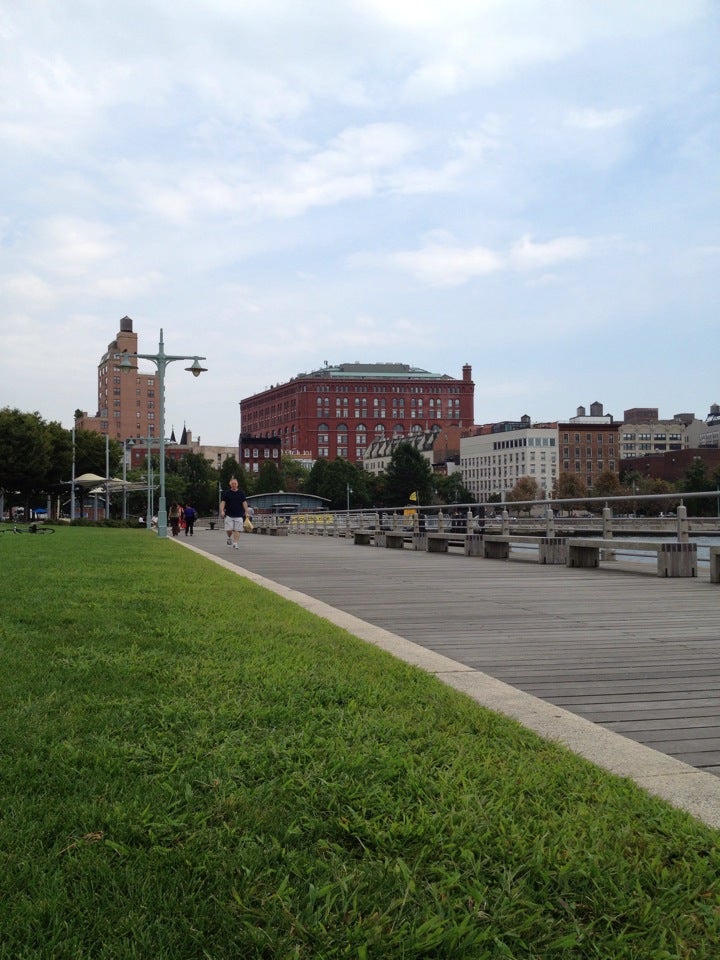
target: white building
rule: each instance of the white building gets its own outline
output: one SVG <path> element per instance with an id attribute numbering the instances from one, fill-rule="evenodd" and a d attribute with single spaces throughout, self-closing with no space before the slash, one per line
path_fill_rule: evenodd
<path id="1" fill-rule="evenodd" d="M 528 476 L 537 481 L 541 496 L 550 496 L 558 474 L 558 432 L 556 427 L 534 427 L 528 426 L 464 438 L 460 442 L 460 467 L 465 487 L 472 492 L 477 502 L 488 502 L 493 495 L 500 494 L 502 501 L 521 477 Z"/>

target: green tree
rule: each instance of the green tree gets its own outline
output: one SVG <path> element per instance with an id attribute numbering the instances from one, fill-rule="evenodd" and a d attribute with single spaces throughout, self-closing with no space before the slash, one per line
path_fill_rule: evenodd
<path id="1" fill-rule="evenodd" d="M 278 492 L 281 488 L 281 474 L 276 464 L 271 460 L 266 460 L 261 464 L 254 490 L 255 494 Z"/>
<path id="2" fill-rule="evenodd" d="M 443 474 L 434 474 L 433 479 L 436 496 L 439 501 L 444 504 L 468 504 L 474 502 L 473 494 L 464 486 L 463 482 L 462 473 L 458 471 L 453 473 L 448 476 Z"/>
<path id="3" fill-rule="evenodd" d="M 433 491 L 433 475 L 429 463 L 410 442 L 400 442 L 392 453 L 385 475 L 386 489 L 386 499 L 385 506 L 406 506 L 412 493 L 416 491 L 420 505 L 430 503 Z"/>
<path id="4" fill-rule="evenodd" d="M 30 502 L 32 495 L 44 488 L 51 463 L 51 445 L 46 426 L 39 413 L 23 413 L 17 409 L 6 408 L 0 409 L 0 490 L 4 493 L 9 505 L 15 503 L 22 504 L 28 509 L 32 506 Z"/>
<path id="5" fill-rule="evenodd" d="M 709 476 L 706 463 L 700 456 L 695 456 L 692 463 L 685 472 L 684 476 L 679 485 L 682 492 L 701 492 L 715 490 L 716 488 L 714 479 Z M 715 514 L 717 508 L 716 499 L 693 498 L 687 502 L 688 514 L 696 516 L 710 516 Z"/>
<path id="6" fill-rule="evenodd" d="M 289 492 L 298 492 L 304 490 L 309 474 L 309 470 L 300 463 L 293 457 L 284 455 L 281 459 L 281 477 L 282 489 Z"/>
<path id="7" fill-rule="evenodd" d="M 184 502 L 192 504 L 199 513 L 204 514 L 215 512 L 217 507 L 217 472 L 213 467 L 213 463 L 201 454 L 189 452 L 182 459 L 179 464 L 179 473 L 185 481 Z"/>

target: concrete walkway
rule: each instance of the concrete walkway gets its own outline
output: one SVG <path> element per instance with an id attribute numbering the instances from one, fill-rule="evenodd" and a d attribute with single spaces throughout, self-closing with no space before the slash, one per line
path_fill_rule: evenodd
<path id="1" fill-rule="evenodd" d="M 720 829 L 720 709 L 720 587 L 702 579 L 660 579 L 644 568 L 621 564 L 611 570 L 572 570 L 521 561 L 502 561 L 354 546 L 350 540 L 311 536 L 270 537 L 243 535 L 239 550 L 228 549 L 222 532 L 197 531 L 192 540 L 181 536 L 177 541 L 402 659 L 425 670 L 489 708 L 509 716 L 547 738 L 559 742 L 608 771 L 625 777 L 710 825 Z"/>

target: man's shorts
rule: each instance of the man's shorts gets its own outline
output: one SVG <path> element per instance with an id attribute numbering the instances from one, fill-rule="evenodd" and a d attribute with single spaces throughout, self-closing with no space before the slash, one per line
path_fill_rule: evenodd
<path id="1" fill-rule="evenodd" d="M 226 515 L 224 519 L 224 528 L 227 533 L 235 531 L 242 532 L 244 519 L 242 516 L 238 517 L 231 517 Z"/>

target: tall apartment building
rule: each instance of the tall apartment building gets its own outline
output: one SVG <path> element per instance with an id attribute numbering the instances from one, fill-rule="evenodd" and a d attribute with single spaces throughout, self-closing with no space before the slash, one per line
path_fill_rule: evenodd
<path id="1" fill-rule="evenodd" d="M 477 502 L 488 502 L 499 495 L 502 502 L 521 477 L 529 476 L 537 482 L 542 496 L 551 496 L 553 487 L 558 474 L 558 432 L 555 425 L 531 426 L 530 418 L 525 416 L 519 422 L 491 424 L 475 436 L 461 438 L 460 443 L 460 467 L 465 487 L 472 492 Z"/>
<path id="2" fill-rule="evenodd" d="M 603 404 L 596 402 L 590 406 L 590 415 L 586 415 L 584 407 L 578 407 L 576 416 L 558 424 L 559 463 L 560 471 L 577 475 L 590 490 L 599 476 L 606 471 L 619 472 L 619 429 L 622 425 L 613 421 L 612 415 L 603 414 Z"/>
<path id="3" fill-rule="evenodd" d="M 139 467 L 146 461 L 148 445 L 153 453 L 159 452 L 159 418 L 160 406 L 159 383 L 156 373 L 139 373 L 137 359 L 131 357 L 132 369 L 129 373 L 122 373 L 119 366 L 125 353 L 132 354 L 138 353 L 138 336 L 133 330 L 133 320 L 125 315 L 120 321 L 120 328 L 114 340 L 109 343 L 98 364 L 97 381 L 98 408 L 94 417 L 84 413 L 76 419 L 76 428 L 106 435 L 121 443 L 134 438 L 144 438 L 145 442 L 141 442 L 126 451 L 127 467 Z M 200 446 L 200 438 L 194 440 L 190 431 L 184 426 L 179 441 L 175 441 L 174 430 L 165 449 L 167 458 L 179 460 L 189 452 L 201 453 L 219 469 L 228 457 L 238 457 L 238 446 Z M 157 437 L 157 445 L 150 441 Z"/>
<path id="4" fill-rule="evenodd" d="M 299 375 L 286 382 L 240 401 L 241 432 L 256 437 L 280 437 L 283 452 L 308 451 L 312 459 L 341 457 L 360 463 L 371 441 L 391 437 L 410 436 L 432 430 L 472 425 L 474 417 L 474 386 L 470 364 L 463 366 L 462 379 L 430 372 L 401 363 L 344 363 Z"/>
<path id="5" fill-rule="evenodd" d="M 84 414 L 75 422 L 78 429 L 90 430 L 106 435 L 120 442 L 133 437 L 151 437 L 159 435 L 159 399 L 157 375 L 137 372 L 137 359 L 132 359 L 133 370 L 125 375 L 118 367 L 125 353 L 138 353 L 138 338 L 133 329 L 133 320 L 125 315 L 120 321 L 120 330 L 100 358 L 97 377 L 98 405 L 95 417 Z"/>

